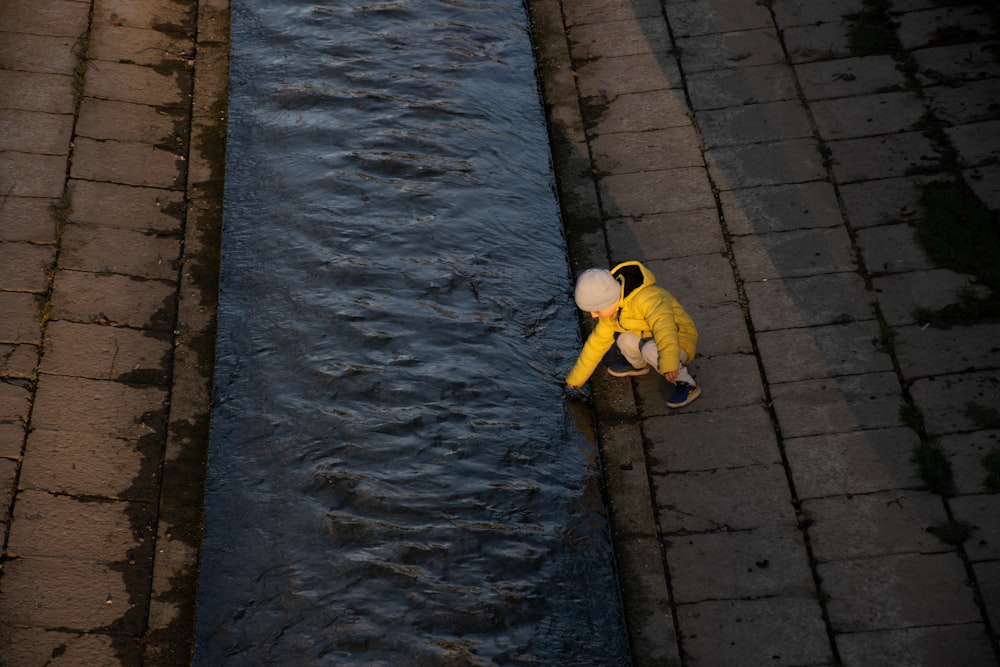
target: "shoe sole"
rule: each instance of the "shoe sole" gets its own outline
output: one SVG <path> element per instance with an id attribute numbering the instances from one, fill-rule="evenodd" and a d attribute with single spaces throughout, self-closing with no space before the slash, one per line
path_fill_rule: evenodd
<path id="1" fill-rule="evenodd" d="M 647 374 L 651 368 L 647 367 L 640 369 L 635 369 L 623 372 L 615 371 L 611 369 L 607 369 L 608 374 L 615 377 L 619 377 L 638 376 Z"/>
<path id="2" fill-rule="evenodd" d="M 689 404 L 700 396 L 702 392 L 701 391 L 700 387 L 695 387 L 693 392 L 690 393 L 686 399 L 686 400 L 680 403 L 670 403 L 669 401 L 666 403 L 669 408 L 677 408 L 685 406 Z"/>

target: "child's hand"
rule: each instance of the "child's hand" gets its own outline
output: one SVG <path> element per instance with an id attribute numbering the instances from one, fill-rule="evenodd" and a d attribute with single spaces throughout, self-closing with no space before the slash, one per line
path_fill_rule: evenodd
<path id="1" fill-rule="evenodd" d="M 663 374 L 667 382 L 674 383 L 678 374 L 678 371 L 671 371 Z"/>

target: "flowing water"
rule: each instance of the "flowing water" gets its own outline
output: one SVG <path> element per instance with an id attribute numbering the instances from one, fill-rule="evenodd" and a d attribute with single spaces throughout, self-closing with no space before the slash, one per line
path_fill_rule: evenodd
<path id="1" fill-rule="evenodd" d="M 622 665 L 628 658 L 589 411 L 564 397 L 560 381 L 579 349 L 578 329 L 524 7 L 518 0 L 401 0 L 362 4 L 354 1 L 233 0 L 231 98 L 217 369 L 196 648 L 197 665 Z"/>

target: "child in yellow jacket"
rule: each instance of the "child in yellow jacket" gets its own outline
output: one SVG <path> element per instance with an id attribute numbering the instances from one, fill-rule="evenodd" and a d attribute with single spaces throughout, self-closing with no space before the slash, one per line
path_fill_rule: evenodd
<path id="1" fill-rule="evenodd" d="M 676 388 L 667 401 L 667 406 L 673 408 L 685 406 L 700 396 L 702 392 L 684 364 L 695 357 L 698 334 L 691 318 L 678 301 L 665 289 L 656 284 L 654 275 L 639 261 L 628 261 L 617 265 L 610 271 L 595 268 L 584 271 L 578 278 L 574 296 L 578 307 L 599 321 L 588 337 L 575 364 L 566 378 L 566 384 L 572 389 L 577 389 L 587 381 L 617 338 L 617 344 L 626 361 L 608 364 L 608 374 L 618 377 L 646 374 L 652 366 Z"/>

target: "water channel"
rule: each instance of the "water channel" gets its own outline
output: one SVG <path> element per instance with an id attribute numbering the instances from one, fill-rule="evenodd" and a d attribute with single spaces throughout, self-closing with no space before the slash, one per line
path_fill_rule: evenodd
<path id="1" fill-rule="evenodd" d="M 231 91 L 217 369 L 195 659 L 196 665 L 626 665 L 628 657 L 592 426 L 586 406 L 567 400 L 558 381 L 575 359 L 579 337 L 525 10 L 520 0 L 442 0 L 354 1 L 233 0 Z"/>

